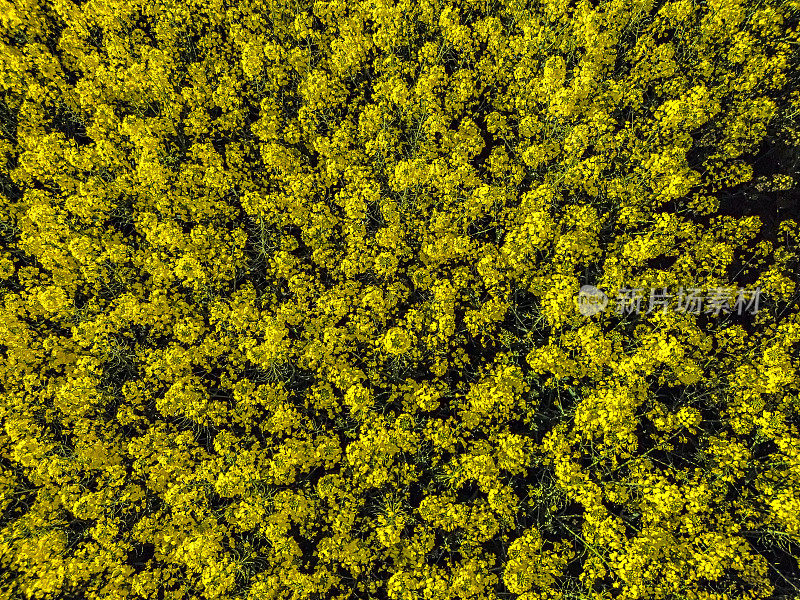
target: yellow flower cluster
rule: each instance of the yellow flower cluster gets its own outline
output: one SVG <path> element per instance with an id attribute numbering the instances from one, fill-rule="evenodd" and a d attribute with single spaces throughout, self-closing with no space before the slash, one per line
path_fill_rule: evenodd
<path id="1" fill-rule="evenodd" d="M 798 0 L 487 2 L 351 0 L 0 1 L 0 600 L 114 599 L 139 600 L 501 600 L 714 600 L 795 598 L 800 548 L 800 305 L 800 236 L 795 189 L 800 129 Z M 716 298 L 732 310 L 648 309 L 648 290 L 736 290 L 744 287 L 761 292 L 759 310 L 736 310 L 733 291 Z M 584 284 L 604 289 L 609 303 L 598 313 L 583 315 L 576 297 Z M 645 291 L 638 312 L 617 311 L 623 289 Z"/>

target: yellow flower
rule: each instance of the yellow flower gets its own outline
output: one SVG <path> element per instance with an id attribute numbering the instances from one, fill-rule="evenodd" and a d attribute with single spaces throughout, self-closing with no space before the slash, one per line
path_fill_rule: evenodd
<path id="1" fill-rule="evenodd" d="M 405 330 L 396 327 L 389 330 L 384 336 L 383 345 L 387 352 L 392 355 L 401 355 L 406 353 L 411 347 L 411 337 Z"/>

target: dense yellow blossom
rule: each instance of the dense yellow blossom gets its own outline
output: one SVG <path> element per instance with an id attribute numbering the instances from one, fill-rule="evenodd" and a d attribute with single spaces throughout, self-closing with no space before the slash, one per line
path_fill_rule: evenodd
<path id="1" fill-rule="evenodd" d="M 563 2 L 408 0 L 239 1 L 0 0 L 0 599 L 461 600 L 714 600 L 796 598 L 800 587 L 800 448 L 798 151 L 800 144 L 800 4 L 795 0 L 611 0 Z M 579 294 L 588 289 L 604 295 L 601 309 L 588 314 Z"/>

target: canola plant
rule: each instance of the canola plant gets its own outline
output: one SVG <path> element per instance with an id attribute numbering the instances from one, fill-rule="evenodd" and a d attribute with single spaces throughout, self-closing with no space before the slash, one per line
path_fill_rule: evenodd
<path id="1" fill-rule="evenodd" d="M 720 600 L 800 598 L 800 312 L 796 178 L 800 175 L 800 7 L 798 0 L 208 0 L 0 0 L 0 599 L 299 600 Z"/>

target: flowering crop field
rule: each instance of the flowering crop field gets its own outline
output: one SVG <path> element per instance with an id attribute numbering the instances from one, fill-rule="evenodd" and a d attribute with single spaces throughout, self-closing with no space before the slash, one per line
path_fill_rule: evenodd
<path id="1" fill-rule="evenodd" d="M 800 598 L 800 0 L 78 0 L 0 0 L 0 600 L 720 600 Z"/>

